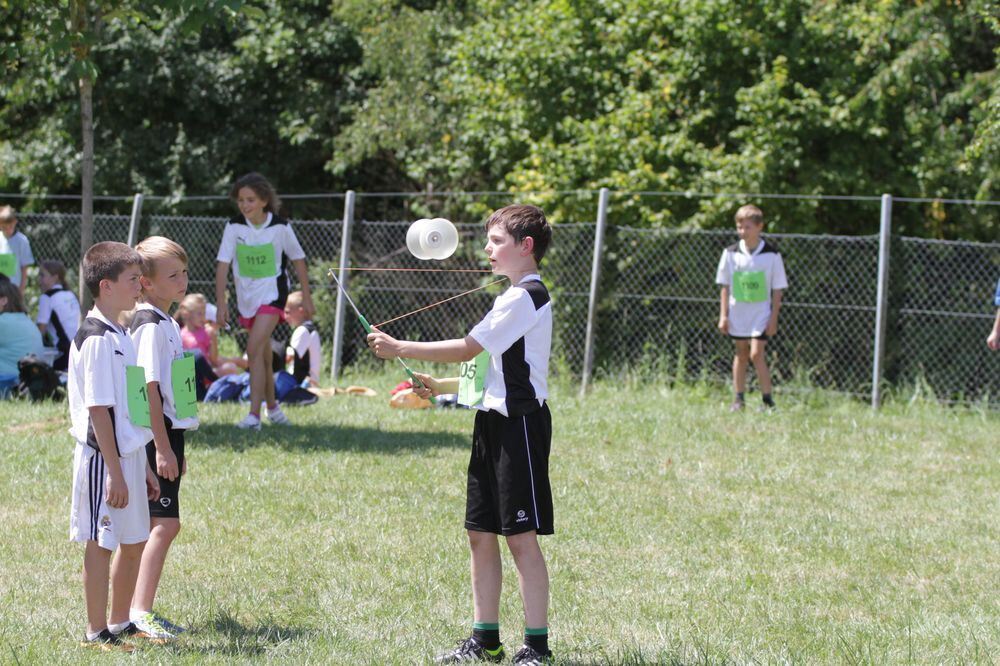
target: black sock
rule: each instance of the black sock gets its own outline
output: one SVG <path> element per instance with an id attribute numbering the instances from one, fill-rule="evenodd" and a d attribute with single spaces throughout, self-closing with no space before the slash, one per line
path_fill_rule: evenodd
<path id="1" fill-rule="evenodd" d="M 499 627 L 499 623 L 487 623 L 475 622 L 473 626 L 473 632 L 472 637 L 481 645 L 489 650 L 494 650 L 500 646 Z"/>
<path id="2" fill-rule="evenodd" d="M 736 392 L 735 394 L 735 398 L 736 402 L 743 403 L 744 403 L 745 399 L 744 398 L 744 392 Z"/>
<path id="3" fill-rule="evenodd" d="M 774 407 L 775 405 L 771 393 L 766 393 L 762 395 L 763 403 L 767 406 Z"/>
<path id="4" fill-rule="evenodd" d="M 549 653 L 548 642 L 548 634 L 547 627 L 541 628 L 526 628 L 524 639 L 525 645 L 529 646 L 542 655 L 546 655 Z"/>

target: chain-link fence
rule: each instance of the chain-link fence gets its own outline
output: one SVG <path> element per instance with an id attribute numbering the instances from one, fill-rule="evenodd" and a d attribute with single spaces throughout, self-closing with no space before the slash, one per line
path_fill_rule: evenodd
<path id="1" fill-rule="evenodd" d="M 889 256 L 882 377 L 885 386 L 928 391 L 942 400 L 1000 402 L 1000 354 L 988 352 L 985 342 L 995 311 L 991 298 L 1000 272 L 1000 244 L 890 237 L 877 235 L 880 207 L 878 197 L 812 197 L 806 202 L 818 219 L 829 219 L 847 211 L 864 217 L 872 234 L 852 236 L 767 234 L 781 252 L 789 278 L 777 335 L 768 345 L 768 356 L 779 390 L 822 388 L 865 397 L 873 393 L 873 362 L 876 352 L 880 245 L 886 243 Z M 699 379 L 723 383 L 730 381 L 732 344 L 716 330 L 720 295 L 714 279 L 721 251 L 737 239 L 733 231 L 647 227 L 611 198 L 606 220 L 597 219 L 596 192 L 576 193 L 570 210 L 582 211 L 575 220 L 554 220 L 553 242 L 541 269 L 554 301 L 553 371 L 578 377 L 584 372 L 591 279 L 598 227 L 606 225 L 594 311 L 593 374 L 606 376 L 637 368 L 654 371 L 666 381 Z M 348 285 L 358 307 L 375 324 L 494 281 L 485 262 L 482 220 L 488 211 L 518 198 L 509 192 L 477 207 L 475 194 L 462 195 L 437 206 L 405 197 L 359 199 L 358 214 L 348 218 L 350 242 L 347 269 L 389 268 L 393 271 L 350 270 Z M 343 194 L 318 201 L 294 201 L 300 210 L 322 213 L 327 219 L 294 219 L 293 226 L 308 257 L 311 283 L 328 361 L 335 330 L 343 330 L 342 365 L 364 361 L 361 330 L 350 310 L 337 322 L 337 292 L 326 271 L 339 267 L 344 235 Z M 228 216 L 222 199 L 204 202 L 211 215 L 175 215 L 148 204 L 137 229 L 139 238 L 157 233 L 178 240 L 190 254 L 191 288 L 214 300 L 215 255 Z M 498 284 L 385 325 L 385 331 L 399 337 L 428 340 L 463 336 L 482 317 L 504 285 Z M 20 215 L 37 259 L 60 258 L 73 274 L 80 255 L 78 213 L 34 213 Z M 455 222 L 462 238 L 457 252 L 448 260 L 431 264 L 417 260 L 405 248 L 405 233 L 412 218 L 443 213 Z M 94 240 L 128 239 L 130 216 L 103 214 L 96 216 Z M 979 202 L 979 214 L 996 216 L 1000 208 Z M 415 272 L 430 266 L 455 272 Z M 905 205 L 926 205 L 922 200 L 902 200 Z M 186 202 L 188 210 L 198 209 L 201 201 Z M 621 193 L 616 198 L 635 200 L 633 194 Z"/>

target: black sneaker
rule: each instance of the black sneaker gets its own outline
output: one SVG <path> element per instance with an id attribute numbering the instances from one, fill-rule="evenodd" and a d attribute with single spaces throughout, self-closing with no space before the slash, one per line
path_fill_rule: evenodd
<path id="1" fill-rule="evenodd" d="M 456 648 L 436 656 L 434 660 L 434 664 L 450 664 L 480 661 L 498 663 L 506 657 L 502 644 L 493 650 L 488 649 L 471 636 L 458 642 Z"/>
<path id="2" fill-rule="evenodd" d="M 134 646 L 124 641 L 118 635 L 112 634 L 106 627 L 93 639 L 86 638 L 81 642 L 81 646 L 90 648 L 99 649 L 103 651 L 117 651 L 129 653 L 134 652 Z"/>
<path id="3" fill-rule="evenodd" d="M 539 666 L 553 664 L 555 660 L 551 651 L 543 655 L 528 645 L 523 645 L 515 654 L 512 664 L 528 666 Z"/>

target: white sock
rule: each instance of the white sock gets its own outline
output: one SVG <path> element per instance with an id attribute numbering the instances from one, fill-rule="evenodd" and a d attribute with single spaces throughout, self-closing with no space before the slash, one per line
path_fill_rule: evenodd
<path id="1" fill-rule="evenodd" d="M 110 622 L 107 629 L 113 634 L 117 634 L 124 630 L 124 629 L 130 625 L 130 621 L 125 622 L 116 624 Z"/>
<path id="2" fill-rule="evenodd" d="M 137 609 L 135 608 L 130 608 L 129 615 L 130 621 L 134 622 L 140 619 L 147 613 L 152 612 L 150 611 Z"/>
<path id="3" fill-rule="evenodd" d="M 99 630 L 99 631 L 92 632 L 88 631 L 86 632 L 86 636 L 88 641 L 94 641 L 100 634 L 103 630 Z"/>

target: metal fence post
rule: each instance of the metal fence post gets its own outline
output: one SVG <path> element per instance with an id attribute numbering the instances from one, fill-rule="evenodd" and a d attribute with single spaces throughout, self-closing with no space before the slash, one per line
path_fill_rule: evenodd
<path id="1" fill-rule="evenodd" d="M 137 242 L 138 229 L 144 197 L 142 193 L 135 193 L 133 200 L 133 204 L 128 235 L 128 240 L 127 244 L 131 247 L 135 246 Z"/>
<path id="2" fill-rule="evenodd" d="M 346 290 L 348 279 L 346 268 L 349 264 L 351 233 L 354 220 L 355 196 L 355 191 L 349 190 L 345 194 L 342 230 L 341 251 L 338 273 L 338 278 Z M 338 289 L 337 294 L 334 327 L 334 336 L 331 365 L 331 381 L 335 386 L 339 378 L 344 334 L 344 311 L 346 304 L 342 290 Z"/>
<path id="3" fill-rule="evenodd" d="M 886 324 L 888 312 L 888 287 L 890 252 L 892 198 L 891 194 L 883 194 L 881 200 L 877 289 L 876 315 L 873 362 L 871 404 L 874 409 L 880 408 L 881 396 L 881 385 L 883 370 Z"/>
<path id="4" fill-rule="evenodd" d="M 609 192 L 608 188 L 601 188 L 599 194 L 591 278 L 584 354 L 580 393 L 581 397 L 586 393 L 592 372 L 596 326 L 597 301 L 607 215 Z"/>

